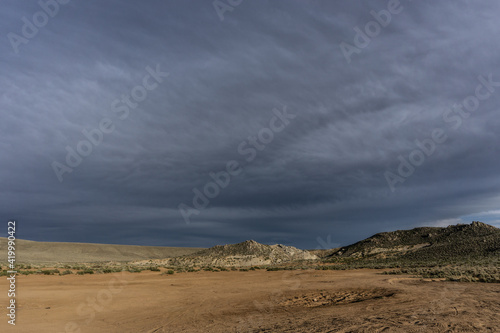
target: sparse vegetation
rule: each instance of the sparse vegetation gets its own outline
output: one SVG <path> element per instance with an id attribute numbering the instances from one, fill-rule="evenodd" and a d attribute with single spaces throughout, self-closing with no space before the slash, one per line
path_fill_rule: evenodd
<path id="1" fill-rule="evenodd" d="M 141 268 L 134 266 L 130 266 L 125 269 L 129 272 L 134 273 L 139 273 L 143 270 Z"/>
<path id="2" fill-rule="evenodd" d="M 46 275 L 53 275 L 57 273 L 58 274 L 61 272 L 57 269 L 52 269 L 54 270 L 41 270 L 40 273 Z"/>
<path id="3" fill-rule="evenodd" d="M 161 267 L 167 269 L 162 274 L 172 275 L 176 273 L 206 271 L 213 272 L 237 271 L 244 272 L 263 269 L 267 271 L 294 270 L 344 270 L 368 268 L 373 269 L 385 269 L 384 274 L 405 274 L 427 278 L 466 282 L 500 282 L 500 229 L 478 222 L 467 225 L 457 225 L 444 228 L 432 228 L 428 227 L 377 234 L 353 245 L 332 250 L 329 255 L 319 260 L 297 260 L 268 265 L 239 265 L 228 259 L 227 265 L 199 264 L 191 254 L 188 261 L 174 261 L 169 264 L 151 260 L 141 263 L 100 262 L 83 264 L 59 264 L 55 267 L 38 264 L 17 264 L 18 274 L 69 275 L 75 271 L 79 275 L 99 273 L 114 273 L 123 271 L 138 273 L 145 270 L 161 273 Z M 291 249 L 281 245 L 273 246 L 265 245 L 252 241 L 237 244 L 214 247 L 197 253 L 213 259 L 227 258 L 227 255 L 261 255 L 263 259 L 269 259 L 268 254 L 272 254 L 273 249 Z M 8 276 L 7 269 L 1 270 L 4 266 L 0 266 L 0 276 Z M 61 273 L 57 267 L 66 269 Z"/>
<path id="4" fill-rule="evenodd" d="M 78 271 L 77 274 L 79 275 L 90 274 L 94 274 L 94 270 L 90 269 L 91 268 L 86 268 L 86 269 Z"/>
<path id="5" fill-rule="evenodd" d="M 500 269 L 497 267 L 488 267 L 460 266 L 451 266 L 453 267 L 413 268 L 406 268 L 389 271 L 384 271 L 383 274 L 407 274 L 419 276 L 426 278 L 443 278 L 449 281 L 468 282 L 500 283 Z"/>
<path id="6" fill-rule="evenodd" d="M 122 270 L 122 268 L 120 267 L 105 267 L 100 271 L 98 272 L 103 273 L 107 274 L 110 273 L 121 272 Z"/>
<path id="7" fill-rule="evenodd" d="M 500 229 L 488 225 L 480 222 L 474 222 L 469 225 L 460 224 L 443 228 L 435 228 L 425 227 L 377 234 L 369 238 L 346 247 L 341 248 L 323 260 L 324 265 L 316 266 L 315 270 L 340 270 L 366 268 L 382 269 L 395 268 L 395 270 L 383 272 L 387 274 L 409 274 L 426 278 L 443 278 L 451 281 L 474 282 L 499 282 L 500 252 Z"/>

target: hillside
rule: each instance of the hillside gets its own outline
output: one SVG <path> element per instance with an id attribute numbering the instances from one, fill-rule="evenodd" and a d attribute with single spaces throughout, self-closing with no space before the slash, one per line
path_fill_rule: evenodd
<path id="1" fill-rule="evenodd" d="M 218 245 L 187 256 L 180 257 L 157 261 L 156 262 L 162 264 L 185 266 L 204 266 L 208 265 L 219 266 L 241 266 L 264 265 L 271 265 L 303 260 L 315 260 L 319 258 L 305 250 L 301 250 L 291 246 L 285 246 L 280 244 L 272 245 L 261 244 L 252 240 L 248 240 L 240 243 L 225 245 Z"/>
<path id="2" fill-rule="evenodd" d="M 362 258 L 373 259 L 398 258 L 410 261 L 469 259 L 482 258 L 500 258 L 500 229 L 480 222 L 452 225 L 445 228 L 427 227 L 379 233 L 357 243 L 336 249 L 317 251 L 307 251 L 284 245 L 266 245 L 250 240 L 238 244 L 218 245 L 208 249 L 198 248 L 141 246 L 77 243 L 41 242 L 22 240 L 16 240 L 16 254 L 18 263 L 58 263 L 112 261 L 135 261 L 139 263 L 149 263 L 153 261 L 159 264 L 186 266 L 201 266 L 205 265 L 228 266 L 272 265 L 304 260 L 315 260 L 322 256 L 326 260 L 337 258 Z M 0 238 L 0 253 L 7 253 L 7 238 Z"/>
<path id="3" fill-rule="evenodd" d="M 406 259 L 415 260 L 465 258 L 471 258 L 500 257 L 500 229 L 487 224 L 475 221 L 470 224 L 462 224 L 452 225 L 445 228 L 433 227 L 422 227 L 413 229 L 379 233 L 373 236 L 349 246 L 343 247 L 333 253 L 328 257 L 380 258 L 398 257 Z"/>
<path id="4" fill-rule="evenodd" d="M 163 258 L 185 255 L 200 251 L 202 248 L 172 247 L 140 246 L 103 244 L 79 243 L 51 242 L 41 242 L 17 239 L 16 242 L 16 258 L 18 263 L 62 263 L 81 262 L 116 261 L 126 261 Z M 7 238 L 0 238 L 0 253 L 4 254 L 4 261 L 6 260 L 5 255 L 7 252 Z"/>

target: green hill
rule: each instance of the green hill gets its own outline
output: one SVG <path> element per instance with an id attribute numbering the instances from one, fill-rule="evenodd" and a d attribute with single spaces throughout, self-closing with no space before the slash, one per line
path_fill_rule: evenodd
<path id="1" fill-rule="evenodd" d="M 470 224 L 462 224 L 452 225 L 445 228 L 433 227 L 423 227 L 414 229 L 380 233 L 349 246 L 343 247 L 331 254 L 329 258 L 339 257 L 346 258 L 396 258 L 416 260 L 448 260 L 452 259 L 500 257 L 500 229 L 487 224 L 475 221 Z"/>

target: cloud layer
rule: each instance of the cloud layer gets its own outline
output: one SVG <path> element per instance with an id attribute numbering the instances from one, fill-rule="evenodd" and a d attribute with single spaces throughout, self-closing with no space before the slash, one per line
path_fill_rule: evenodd
<path id="1" fill-rule="evenodd" d="M 337 2 L 317 1 L 244 1 L 220 18 L 210 1 L 187 2 L 75 1 L 59 5 L 58 11 L 28 42 L 19 44 L 17 54 L 8 34 L 23 36 L 23 16 L 33 23 L 34 14 L 42 10 L 37 1 L 7 1 L 1 14 L 0 27 L 4 38 L 0 45 L 0 129 L 3 135 L 0 146 L 1 217 L 19 220 L 18 238 L 41 240 L 180 246 L 206 246 L 252 239 L 266 243 L 282 243 L 308 248 L 322 246 L 317 237 L 344 245 L 381 231 L 479 219 L 499 225 L 500 165 L 499 131 L 500 73 L 499 44 L 494 42 L 500 31 L 497 15 L 500 5 L 496 1 L 440 3 L 401 1 L 398 13 L 370 39 L 367 23 L 376 20 L 371 10 L 382 15 L 392 1 Z M 98 129 L 102 119 L 109 119 L 114 127 L 71 172 L 63 173 L 61 183 L 53 170 L 53 161 L 66 165 L 67 147 L 77 150 L 78 142 L 88 139 L 81 132 Z M 194 209 L 193 196 L 213 180 L 210 174 L 226 170 L 228 161 L 237 161 L 241 171 L 191 216 L 188 225 L 177 207 L 182 203 Z M 429 139 L 436 128 L 447 136 L 430 154 L 411 153 L 419 147 L 415 144 Z M 147 79 L 148 84 L 159 83 L 153 90 L 142 89 L 148 68 L 170 73 L 161 82 Z M 277 111 L 295 115 L 281 131 L 272 131 L 270 123 Z M 356 39 L 365 41 L 370 41 L 347 59 L 339 46 L 343 42 L 356 47 Z M 407 178 L 398 173 L 401 157 L 419 163 Z M 479 84 L 482 98 L 471 113 L 459 103 L 473 103 Z M 386 178 L 387 171 L 405 181 L 394 182 L 392 191 Z"/>

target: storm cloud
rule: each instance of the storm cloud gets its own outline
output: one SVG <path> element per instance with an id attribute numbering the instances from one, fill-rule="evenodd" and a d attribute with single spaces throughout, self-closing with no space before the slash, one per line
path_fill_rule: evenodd
<path id="1" fill-rule="evenodd" d="M 4 1 L 1 15 L 0 72 L 0 166 L 1 203 L 0 217 L 18 220 L 18 238 L 46 241 L 66 241 L 175 246 L 206 246 L 250 240 L 311 248 L 349 244 L 377 232 L 427 225 L 438 226 L 480 220 L 500 227 L 500 147 L 500 61 L 498 44 L 500 3 L 493 1 L 325 1 L 108 1 L 12 1 Z"/>

